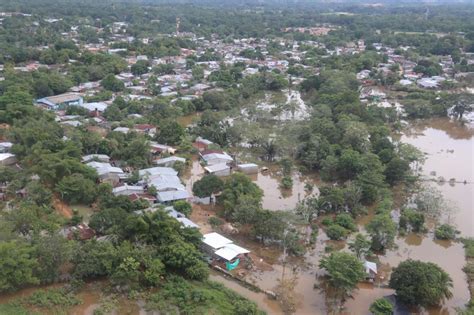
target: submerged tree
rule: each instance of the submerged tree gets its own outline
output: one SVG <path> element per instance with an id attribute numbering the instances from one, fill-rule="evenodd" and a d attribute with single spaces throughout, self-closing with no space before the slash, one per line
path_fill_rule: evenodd
<path id="1" fill-rule="evenodd" d="M 394 270 L 391 276 L 389 284 L 391 288 L 396 290 L 396 295 L 398 300 L 407 305 L 426 306 L 437 305 L 441 300 L 453 297 L 450 289 L 453 285 L 452 280 L 448 274 L 437 265 L 433 263 L 414 260 L 408 260 L 399 264 Z"/>
<path id="2" fill-rule="evenodd" d="M 328 283 L 334 294 L 336 305 L 339 306 L 345 299 L 356 287 L 358 282 L 364 279 L 365 275 L 365 270 L 363 264 L 354 256 L 350 254 L 342 252 L 334 252 L 330 256 L 322 258 L 320 263 L 320 267 L 327 271 Z"/>

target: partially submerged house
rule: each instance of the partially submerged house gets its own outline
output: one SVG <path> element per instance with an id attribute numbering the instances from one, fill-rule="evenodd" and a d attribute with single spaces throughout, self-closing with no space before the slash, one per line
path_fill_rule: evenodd
<path id="1" fill-rule="evenodd" d="M 225 163 L 218 163 L 220 164 L 215 164 L 209 165 L 204 167 L 204 169 L 206 172 L 206 173 L 218 176 L 229 176 L 231 172 L 231 167 L 229 166 Z"/>
<path id="2" fill-rule="evenodd" d="M 229 163 L 233 162 L 233 158 L 226 153 L 222 151 L 218 150 L 204 150 L 204 151 L 200 153 L 201 157 L 207 166 L 208 165 L 212 165 L 225 163 Z"/>
<path id="3" fill-rule="evenodd" d="M 238 170 L 243 173 L 248 174 L 254 174 L 258 173 L 258 165 L 253 163 L 247 163 L 245 164 L 241 164 L 237 165 L 237 170 Z"/>
<path id="4" fill-rule="evenodd" d="M 239 264 L 241 259 L 246 258 L 250 251 L 233 243 L 233 241 L 215 232 L 203 235 L 202 249 L 214 259 L 218 262 L 224 262 L 226 269 L 230 271 L 236 268 Z"/>

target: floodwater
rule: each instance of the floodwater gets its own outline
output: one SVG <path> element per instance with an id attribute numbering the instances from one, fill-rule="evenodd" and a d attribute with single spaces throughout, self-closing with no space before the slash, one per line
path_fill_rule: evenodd
<path id="1" fill-rule="evenodd" d="M 473 209 L 474 188 L 473 163 L 474 149 L 473 144 L 474 130 L 446 119 L 427 120 L 413 124 L 402 137 L 402 141 L 415 145 L 422 151 L 428 153 L 422 172 L 427 176 L 435 170 L 437 176 L 442 176 L 448 180 L 454 178 L 459 182 L 471 182 L 466 184 L 460 183 L 439 185 L 434 183 L 446 197 L 456 203 L 459 210 L 452 219 L 463 235 L 473 236 Z M 391 270 L 404 260 L 412 259 L 435 263 L 445 270 L 453 280 L 452 298 L 438 307 L 412 311 L 416 313 L 435 315 L 456 313 L 456 308 L 462 308 L 469 300 L 469 292 L 465 275 L 462 269 L 466 262 L 462 243 L 434 240 L 432 232 L 422 236 L 413 234 L 397 238 L 395 248 L 378 257 L 379 278 L 373 283 L 361 283 L 339 313 L 346 314 L 369 314 L 368 309 L 377 298 L 391 295 L 395 292 L 387 287 Z M 284 267 L 280 259 L 276 258 L 271 271 L 257 271 L 247 276 L 247 280 L 266 290 L 276 290 L 283 279 L 292 279 L 295 283 L 292 295 L 296 308 L 295 314 L 327 314 L 330 310 L 330 303 L 324 291 L 319 288 L 324 285 L 319 276 L 323 273 L 318 266 L 320 258 L 325 255 L 324 248 L 330 244 L 335 247 L 343 247 L 344 252 L 348 250 L 344 243 L 333 244 L 321 230 L 315 248 L 308 251 L 304 258 L 290 260 Z M 260 173 L 252 178 L 265 192 L 263 204 L 265 208 L 276 210 L 292 209 L 297 202 L 305 196 L 304 183 L 308 180 L 316 186 L 319 182 L 313 178 L 303 178 L 298 174 L 293 174 L 294 188 L 287 194 L 279 188 L 281 176 L 276 168 L 270 167 L 268 172 Z M 371 218 L 370 214 L 358 220 L 360 231 Z"/>
<path id="2" fill-rule="evenodd" d="M 474 236 L 474 126 L 462 125 L 458 121 L 453 121 L 447 118 L 440 118 L 421 121 L 412 124 L 402 137 L 401 141 L 412 144 L 427 154 L 425 163 L 423 164 L 422 174 L 427 177 L 436 179 L 442 176 L 446 181 L 443 183 L 430 183 L 440 190 L 449 203 L 457 208 L 451 223 L 454 223 L 464 236 Z M 450 179 L 455 179 L 456 183 L 449 183 Z"/>
<path id="3" fill-rule="evenodd" d="M 307 197 L 319 194 L 319 191 L 317 187 L 320 182 L 315 176 L 304 176 L 297 172 L 293 172 L 292 176 L 293 184 L 292 188 L 288 189 L 284 189 L 280 187 L 282 177 L 283 177 L 277 165 L 268 165 L 268 170 L 251 176 L 252 180 L 264 191 L 264 195 L 262 201 L 263 208 L 271 210 L 293 210 L 298 203 Z M 312 191 L 305 190 L 307 183 L 313 187 Z"/>

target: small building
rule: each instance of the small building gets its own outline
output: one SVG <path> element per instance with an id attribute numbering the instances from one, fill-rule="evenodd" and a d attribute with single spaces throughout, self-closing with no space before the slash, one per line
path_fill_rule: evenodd
<path id="1" fill-rule="evenodd" d="M 203 235 L 203 243 L 202 247 L 204 251 L 210 255 L 214 255 L 214 252 L 228 244 L 232 244 L 234 242 L 215 232 L 213 232 Z"/>
<path id="2" fill-rule="evenodd" d="M 0 153 L 6 153 L 10 152 L 11 148 L 13 145 L 13 143 L 9 142 L 0 142 Z"/>
<path id="3" fill-rule="evenodd" d="M 82 157 L 82 161 L 83 163 L 87 163 L 93 161 L 108 163 L 110 162 L 110 158 L 108 155 L 102 154 L 89 154 L 91 155 L 86 155 Z"/>
<path id="4" fill-rule="evenodd" d="M 89 112 L 98 112 L 102 113 L 106 110 L 108 106 L 106 103 L 102 102 L 92 102 L 88 103 L 83 103 L 79 105 L 81 107 L 85 109 Z"/>
<path id="5" fill-rule="evenodd" d="M 129 195 L 128 196 L 129 200 L 134 201 L 139 200 L 143 200 L 147 201 L 150 205 L 150 206 L 154 204 L 157 200 L 157 198 L 156 197 L 146 193 L 133 193 Z"/>
<path id="6" fill-rule="evenodd" d="M 171 156 L 170 157 L 164 158 L 154 161 L 154 164 L 158 166 L 165 167 L 171 167 L 177 162 L 185 163 L 186 161 L 186 159 L 181 157 Z"/>
<path id="7" fill-rule="evenodd" d="M 146 177 L 151 178 L 155 176 L 162 175 L 168 175 L 177 176 L 178 172 L 172 168 L 168 167 L 154 167 L 150 168 L 139 170 L 139 177 L 141 178 Z"/>
<path id="8" fill-rule="evenodd" d="M 203 151 L 208 149 L 211 144 L 212 146 L 213 142 L 200 137 L 197 137 L 194 143 L 193 142 L 193 147 L 194 147 L 200 151 Z"/>
<path id="9" fill-rule="evenodd" d="M 367 278 L 371 279 L 375 279 L 375 276 L 376 278 L 378 272 L 377 268 L 377 264 L 373 262 L 365 261 L 364 264 L 365 269 L 367 276 Z"/>
<path id="10" fill-rule="evenodd" d="M 0 165 L 5 166 L 12 165 L 16 163 L 17 161 L 16 157 L 14 154 L 10 153 L 0 153 Z"/>
<path id="11" fill-rule="evenodd" d="M 115 196 L 124 195 L 128 196 L 134 194 L 142 194 L 146 191 L 145 190 L 143 186 L 137 186 L 124 184 L 124 185 L 116 187 L 112 189 L 112 192 Z"/>
<path id="12" fill-rule="evenodd" d="M 218 176 L 229 176 L 231 172 L 231 167 L 229 166 L 225 163 L 218 163 L 220 164 L 215 164 L 209 165 L 204 167 L 204 169 L 207 173 Z"/>
<path id="13" fill-rule="evenodd" d="M 233 162 L 233 158 L 226 153 L 222 151 L 214 150 L 206 150 L 202 152 L 201 153 L 201 157 L 207 165 L 212 165 Z"/>
<path id="14" fill-rule="evenodd" d="M 237 165 L 237 169 L 243 173 L 248 174 L 254 174 L 258 173 L 258 165 L 253 163 L 248 163 L 244 164 L 241 164 Z"/>
<path id="15" fill-rule="evenodd" d="M 36 104 L 41 107 L 43 107 L 50 110 L 54 110 L 63 109 L 68 106 L 77 106 L 83 104 L 83 99 L 81 95 L 77 93 L 65 93 L 58 95 L 45 97 L 36 100 Z"/>
<path id="16" fill-rule="evenodd" d="M 121 168 L 112 166 L 110 163 L 98 162 L 93 161 L 85 164 L 89 166 L 96 170 L 98 174 L 100 179 L 105 182 L 108 182 L 114 185 L 118 184 L 121 180 L 126 178 L 127 176 L 123 171 Z"/>
<path id="17" fill-rule="evenodd" d="M 186 200 L 190 197 L 189 193 L 185 190 L 171 190 L 167 191 L 161 191 L 157 192 L 157 200 L 161 203 L 168 204 L 177 201 L 182 200 Z"/>

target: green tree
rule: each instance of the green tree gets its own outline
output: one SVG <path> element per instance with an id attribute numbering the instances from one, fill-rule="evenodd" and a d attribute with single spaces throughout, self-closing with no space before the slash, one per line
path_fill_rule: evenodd
<path id="1" fill-rule="evenodd" d="M 437 239 L 446 240 L 451 240 L 456 238 L 456 234 L 459 233 L 454 227 L 448 224 L 443 224 L 441 225 L 435 229 L 435 236 Z"/>
<path id="2" fill-rule="evenodd" d="M 71 257 L 73 249 L 73 243 L 60 235 L 52 234 L 53 235 L 41 236 L 34 240 L 35 248 L 34 254 L 38 261 L 38 266 L 35 273 L 42 283 L 51 283 L 56 281 L 59 279 L 61 267 L 68 263 Z"/>
<path id="3" fill-rule="evenodd" d="M 56 185 L 56 189 L 61 195 L 62 199 L 68 202 L 73 203 L 85 203 L 87 204 L 92 202 L 95 200 L 97 191 L 95 183 L 89 179 L 85 178 L 82 174 L 74 174 L 65 177 Z"/>
<path id="4" fill-rule="evenodd" d="M 342 240 L 348 237 L 349 231 L 343 227 L 337 224 L 332 224 L 326 229 L 326 233 L 328 237 L 332 240 Z"/>
<path id="5" fill-rule="evenodd" d="M 358 282 L 365 278 L 365 270 L 363 264 L 354 256 L 350 254 L 342 252 L 335 252 L 328 256 L 321 259 L 319 266 L 327 272 L 328 279 L 328 283 L 333 290 L 336 299 L 344 300 L 356 287 Z"/>
<path id="6" fill-rule="evenodd" d="M 180 200 L 173 203 L 173 207 L 178 211 L 182 213 L 188 218 L 192 211 L 192 205 L 188 202 L 184 200 Z"/>
<path id="7" fill-rule="evenodd" d="M 174 120 L 166 120 L 161 123 L 159 131 L 156 136 L 156 140 L 161 143 L 171 145 L 176 145 L 180 144 L 182 140 L 185 135 L 185 131 L 183 127 L 179 123 Z"/>
<path id="8" fill-rule="evenodd" d="M 0 292 L 12 291 L 28 285 L 34 285 L 39 283 L 39 279 L 34 275 L 34 271 L 38 264 L 37 260 L 34 257 L 34 248 L 27 244 L 17 241 L 10 241 L 6 242 L 0 242 Z"/>
<path id="9" fill-rule="evenodd" d="M 210 197 L 211 195 L 220 191 L 223 189 L 224 185 L 223 181 L 218 177 L 214 175 L 210 174 L 212 175 L 207 175 L 202 178 L 194 183 L 193 186 L 192 191 L 193 189 L 193 194 L 199 197 L 200 198 Z"/>
<path id="10" fill-rule="evenodd" d="M 370 253 L 371 242 L 370 241 L 365 235 L 358 233 L 353 241 L 349 243 L 349 249 L 356 255 L 358 259 L 362 259 Z"/>
<path id="11" fill-rule="evenodd" d="M 118 92 L 123 91 L 125 87 L 123 82 L 116 78 L 113 74 L 109 74 L 104 78 L 102 79 L 101 84 L 104 89 L 109 90 L 114 92 Z"/>
<path id="12" fill-rule="evenodd" d="M 393 243 L 396 235 L 397 229 L 396 225 L 391 218 L 389 214 L 383 213 L 375 216 L 369 223 L 366 227 L 367 231 L 371 237 L 371 247 L 373 250 L 380 251 L 390 247 Z"/>
<path id="13" fill-rule="evenodd" d="M 397 299 L 401 302 L 408 305 L 425 306 L 429 306 L 436 305 L 444 299 L 448 299 L 452 297 L 450 289 L 453 285 L 452 280 L 446 272 L 434 263 L 412 260 L 408 260 L 400 263 L 393 271 L 389 283 L 390 288 L 396 290 Z"/>
<path id="14" fill-rule="evenodd" d="M 379 298 L 372 303 L 369 309 L 370 312 L 374 315 L 392 315 L 393 313 L 393 306 L 390 301 L 389 301 L 385 298 Z"/>
<path id="15" fill-rule="evenodd" d="M 137 76 L 139 76 L 143 74 L 148 73 L 149 62 L 145 60 L 138 60 L 136 63 L 131 66 L 131 73 Z"/>

